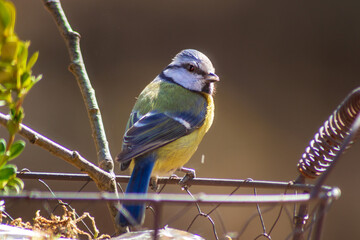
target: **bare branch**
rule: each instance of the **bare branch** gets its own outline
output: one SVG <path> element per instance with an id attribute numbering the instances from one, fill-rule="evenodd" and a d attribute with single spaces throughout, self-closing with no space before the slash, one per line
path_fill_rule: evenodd
<path id="1" fill-rule="evenodd" d="M 54 155 L 62 159 L 71 164 L 82 171 L 87 173 L 96 183 L 102 178 L 105 182 L 110 182 L 113 178 L 113 176 L 98 167 L 84 158 L 76 151 L 72 151 L 49 139 L 26 126 L 21 123 L 21 129 L 19 132 L 20 135 L 29 140 L 30 143 L 37 145 L 48 151 Z M 7 115 L 0 113 L 0 124 L 6 126 L 9 119 Z"/>
<path id="2" fill-rule="evenodd" d="M 83 60 L 80 47 L 80 36 L 77 32 L 73 31 L 62 8 L 59 0 L 43 0 L 44 5 L 53 17 L 59 30 L 65 41 L 69 52 L 71 62 L 69 66 L 70 70 L 76 78 L 82 94 L 87 110 L 92 130 L 92 134 L 96 148 L 99 167 L 104 170 L 112 174 L 113 174 L 114 164 L 110 152 L 105 132 L 99 107 L 98 106 L 94 90 L 89 79 Z"/>
<path id="3" fill-rule="evenodd" d="M 37 145 L 48 151 L 54 155 L 62 159 L 76 167 L 81 171 L 87 173 L 96 184 L 99 190 L 117 194 L 115 175 L 107 172 L 90 162 L 84 158 L 76 151 L 72 151 L 51 140 L 28 127 L 22 124 L 21 125 L 21 130 L 17 133 L 29 140 L 30 143 Z M 124 230 L 118 228 L 119 226 L 115 223 L 115 218 L 118 212 L 119 204 L 115 202 L 108 202 L 108 207 L 111 215 L 114 222 L 114 226 L 118 234 Z M 9 119 L 7 115 L 0 113 L 0 124 L 6 127 Z"/>
<path id="4" fill-rule="evenodd" d="M 63 37 L 67 46 L 69 53 L 71 62 L 69 68 L 77 80 L 78 84 L 80 88 L 87 111 L 91 126 L 93 139 L 96 147 L 98 163 L 99 167 L 110 174 L 111 180 L 103 178 L 108 174 L 101 174 L 97 175 L 96 183 L 98 188 L 101 190 L 111 192 L 117 194 L 116 184 L 114 171 L 114 164 L 110 152 L 100 112 L 95 95 L 95 92 L 91 85 L 83 60 L 80 47 L 80 36 L 77 32 L 73 31 L 66 17 L 59 0 L 43 0 L 44 5 L 53 17 L 59 30 Z M 111 214 L 115 229 L 117 233 L 125 231 L 116 224 L 116 217 L 120 203 L 114 202 L 109 202 L 108 207 Z"/>

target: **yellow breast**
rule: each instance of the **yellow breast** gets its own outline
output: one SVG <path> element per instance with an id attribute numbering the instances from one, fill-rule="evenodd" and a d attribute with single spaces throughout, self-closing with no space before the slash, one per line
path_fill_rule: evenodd
<path id="1" fill-rule="evenodd" d="M 206 117 L 203 125 L 198 129 L 194 131 L 190 134 L 180 138 L 162 147 L 157 150 L 157 160 L 153 169 L 152 176 L 169 176 L 175 171 L 179 168 L 186 164 L 197 149 L 203 137 L 212 125 L 214 116 L 214 104 L 212 96 L 204 93 L 208 104 Z"/>

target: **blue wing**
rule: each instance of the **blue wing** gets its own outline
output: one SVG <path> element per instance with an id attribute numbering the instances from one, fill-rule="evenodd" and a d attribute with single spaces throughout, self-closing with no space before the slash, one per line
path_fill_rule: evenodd
<path id="1" fill-rule="evenodd" d="M 189 134 L 202 125 L 205 119 L 206 113 L 206 105 L 204 108 L 198 115 L 188 112 L 182 112 L 170 113 L 164 112 L 160 113 L 153 111 L 148 113 L 139 119 L 131 126 L 131 120 L 129 121 L 128 128 L 124 136 L 122 152 L 117 156 L 117 160 L 124 164 L 121 169 L 126 169 L 131 159 L 165 145 L 179 138 Z M 135 112 L 131 119 L 138 118 Z"/>

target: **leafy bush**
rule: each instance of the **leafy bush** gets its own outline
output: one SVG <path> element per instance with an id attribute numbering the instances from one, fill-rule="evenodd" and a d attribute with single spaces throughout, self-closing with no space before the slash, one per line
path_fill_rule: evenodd
<path id="1" fill-rule="evenodd" d="M 36 82 L 41 79 L 41 75 L 37 76 L 32 75 L 32 68 L 36 62 L 38 57 L 38 52 L 36 52 L 28 59 L 28 50 L 30 43 L 29 41 L 21 41 L 14 32 L 16 13 L 14 5 L 10 2 L 5 0 L 0 0 L 0 107 L 7 107 L 9 112 L 9 120 L 7 126 L 9 136 L 7 140 L 0 138 L 0 191 L 6 192 L 13 191 L 20 192 L 24 185 L 21 179 L 16 177 L 16 173 L 17 169 L 15 165 L 7 163 L 11 160 L 19 156 L 25 146 L 25 142 L 21 140 L 15 141 L 15 134 L 20 130 L 22 121 L 24 117 L 24 111 L 22 105 L 25 97 Z"/>

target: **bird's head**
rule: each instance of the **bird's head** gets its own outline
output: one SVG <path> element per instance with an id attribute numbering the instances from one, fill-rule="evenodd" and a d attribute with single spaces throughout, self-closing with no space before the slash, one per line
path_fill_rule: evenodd
<path id="1" fill-rule="evenodd" d="M 213 94 L 215 89 L 214 83 L 220 81 L 219 77 L 215 74 L 215 70 L 211 62 L 207 56 L 200 52 L 196 50 L 191 49 L 187 49 L 182 51 L 175 56 L 173 60 L 163 71 L 161 75 L 165 80 L 169 80 L 174 82 L 192 91 L 203 92 L 209 94 Z"/>

